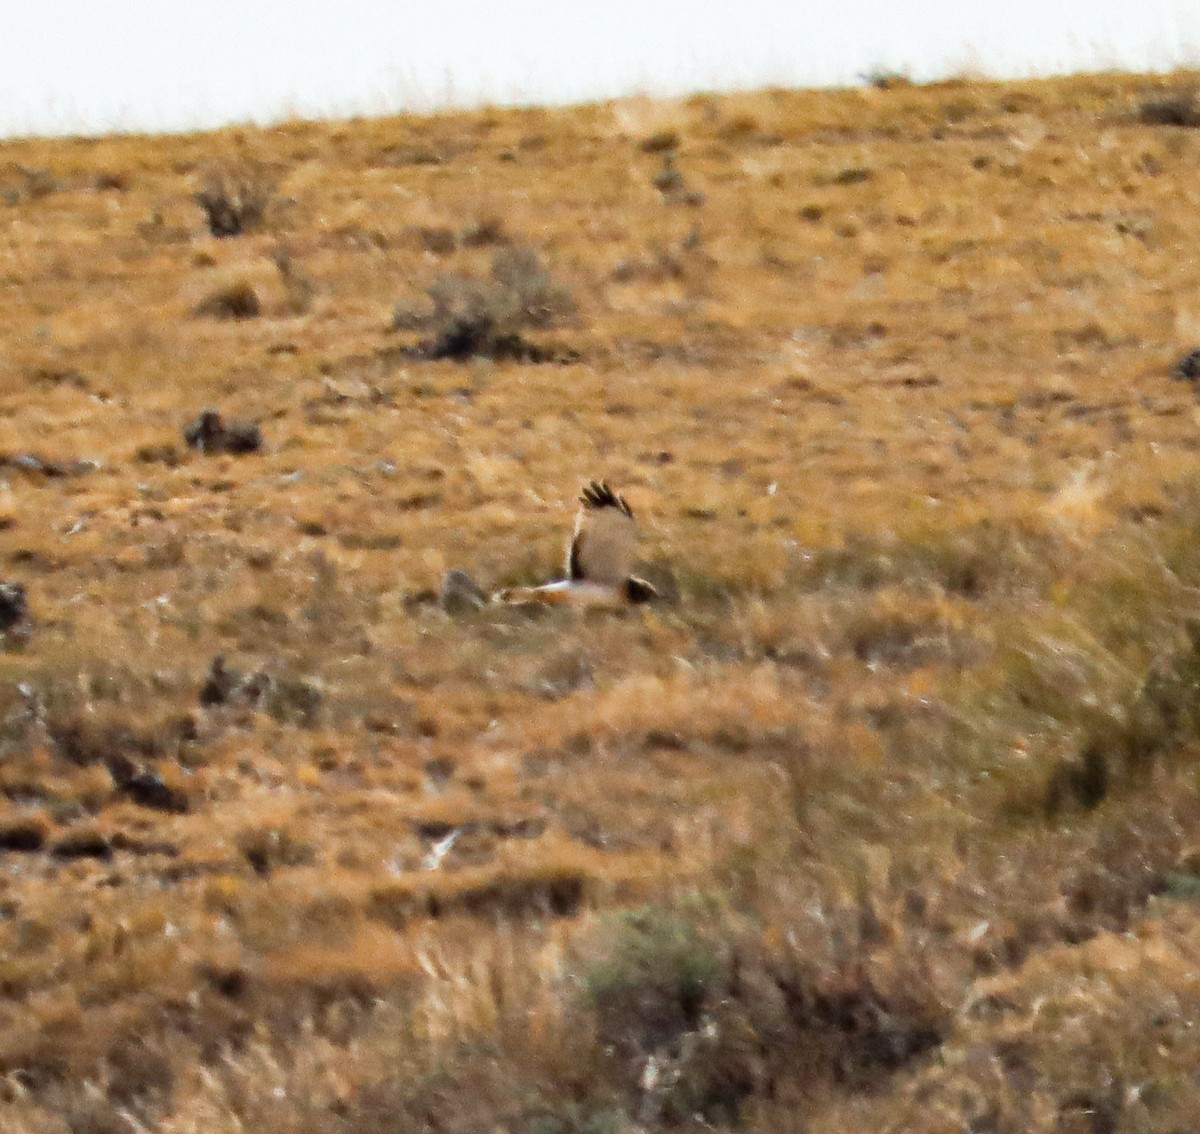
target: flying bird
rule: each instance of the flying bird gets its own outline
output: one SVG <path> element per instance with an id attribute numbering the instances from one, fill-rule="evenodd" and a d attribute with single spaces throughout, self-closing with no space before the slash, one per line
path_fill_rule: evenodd
<path id="1" fill-rule="evenodd" d="M 563 604 L 584 607 L 621 607 L 648 602 L 661 596 L 650 582 L 633 575 L 637 538 L 636 523 L 630 505 L 604 481 L 593 481 L 582 490 L 574 532 L 568 547 L 565 579 L 540 586 L 508 588 L 497 593 L 493 601 L 509 604 Z"/>

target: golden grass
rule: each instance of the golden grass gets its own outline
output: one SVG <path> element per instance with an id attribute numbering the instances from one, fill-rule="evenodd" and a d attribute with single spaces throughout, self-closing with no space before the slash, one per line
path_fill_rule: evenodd
<path id="1" fill-rule="evenodd" d="M 475 1130 L 602 1131 L 682 1125 L 759 1130 L 1180 1129 L 1192 1127 L 1197 785 L 1197 401 L 1169 371 L 1200 330 L 1193 230 L 1200 134 L 1142 121 L 1141 101 L 1194 80 L 1104 75 L 1011 85 L 964 81 L 833 92 L 768 92 L 143 138 L 5 143 L 0 346 L 0 578 L 26 584 L 34 621 L 0 643 L 0 1118 L 5 1132 Z M 671 580 L 679 600 L 618 616 L 489 608 L 449 618 L 435 600 L 443 572 L 462 568 L 488 589 L 543 580 L 558 570 L 580 483 L 596 476 L 621 486 L 641 520 L 646 568 Z M 439 278 L 485 280 L 504 249 L 536 248 L 554 283 L 555 320 L 527 316 L 520 333 L 559 362 L 427 361 L 418 349 Z M 252 232 L 214 240 L 193 197 L 209 171 L 270 170 L 275 194 Z M 181 429 L 208 406 L 262 426 L 264 450 L 245 456 L 189 451 Z M 216 655 L 263 686 L 208 707 L 198 697 Z M 665 153 L 687 192 L 659 191 Z"/>

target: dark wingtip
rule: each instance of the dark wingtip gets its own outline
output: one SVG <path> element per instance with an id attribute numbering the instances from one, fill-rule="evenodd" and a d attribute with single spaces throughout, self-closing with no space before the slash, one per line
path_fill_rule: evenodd
<path id="1" fill-rule="evenodd" d="M 660 592 L 650 583 L 645 580 L 632 576 L 627 579 L 625 584 L 626 596 L 629 602 L 633 604 L 643 604 L 661 598 Z"/>
<path id="2" fill-rule="evenodd" d="M 582 490 L 579 501 L 586 506 L 595 507 L 602 507 L 611 497 L 612 493 L 606 481 L 590 481 Z"/>
<path id="3" fill-rule="evenodd" d="M 593 481 L 584 487 L 580 496 L 580 502 L 586 507 L 601 509 L 607 507 L 615 507 L 628 517 L 633 518 L 632 510 L 624 498 L 613 490 L 606 480 L 597 482 Z"/>

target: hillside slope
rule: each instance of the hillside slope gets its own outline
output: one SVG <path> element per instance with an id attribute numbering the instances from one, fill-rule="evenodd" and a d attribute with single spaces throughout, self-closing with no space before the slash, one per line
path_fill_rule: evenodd
<path id="1" fill-rule="evenodd" d="M 785 1130 L 1188 1130 L 1200 1120 L 1197 962 L 1200 507 L 1196 391 L 1170 370 L 1200 338 L 1196 114 L 1182 75 L 785 92 L 238 130 L 190 137 L 8 142 L 0 148 L 0 580 L 26 588 L 0 639 L 0 1127 L 15 1134 L 458 1131 Z M 626 494 L 640 521 L 645 567 L 668 601 L 622 614 L 441 609 L 442 575 L 464 569 L 488 590 L 554 576 L 582 482 L 603 476 Z M 263 445 L 247 454 L 188 447 L 183 431 L 204 408 L 258 426 Z"/>

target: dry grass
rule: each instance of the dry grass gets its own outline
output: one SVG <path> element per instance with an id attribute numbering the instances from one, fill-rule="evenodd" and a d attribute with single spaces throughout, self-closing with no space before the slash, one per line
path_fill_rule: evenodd
<path id="1" fill-rule="evenodd" d="M 1193 230 L 1199 138 L 1170 108 L 1190 108 L 1195 75 L 919 86 L 887 76 L 858 91 L 754 94 L 393 120 L 4 146 L 6 320 L 0 330 L 0 581 L 24 585 L 28 608 L 0 637 L 0 1127 L 15 1134 L 512 1130 L 578 1134 L 639 1129 L 1182 1130 L 1197 1124 L 1194 1045 L 1200 663 L 1196 392 L 1170 372 L 1200 336 Z M 623 616 L 440 608 L 439 582 L 457 568 L 489 589 L 546 578 L 559 562 L 580 481 L 602 475 L 624 490 L 643 523 L 645 567 L 676 600 Z M 234 239 L 215 240 L 193 194 L 210 170 L 264 174 L 260 210 Z M 427 341 L 475 305 L 537 350 L 471 350 L 434 361 Z M 204 407 L 261 429 L 262 448 L 237 455 L 186 446 L 182 432 Z"/>

